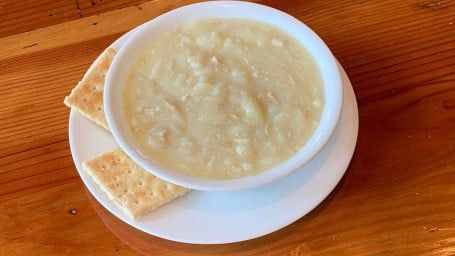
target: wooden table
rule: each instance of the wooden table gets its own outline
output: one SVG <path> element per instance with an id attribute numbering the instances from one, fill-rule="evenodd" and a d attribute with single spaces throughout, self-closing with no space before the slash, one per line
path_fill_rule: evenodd
<path id="1" fill-rule="evenodd" d="M 111 43 L 128 30 L 171 9 L 193 2 L 189 0 L 149 1 L 104 1 L 100 0 L 54 1 L 0 1 L 0 255 L 325 255 L 455 255 L 455 0 L 435 0 L 333 1 L 261 0 L 257 2 L 275 7 L 297 17 L 316 31 L 326 42 L 347 72 L 354 87 L 359 109 L 360 127 L 356 151 L 343 179 L 326 200 L 308 214 L 289 226 L 266 236 L 243 242 L 220 245 L 196 245 L 173 242 L 148 235 L 128 226 L 105 210 L 85 188 L 73 163 L 68 144 L 68 125 L 69 109 L 63 105 L 63 99 L 78 82 L 93 60 Z"/>

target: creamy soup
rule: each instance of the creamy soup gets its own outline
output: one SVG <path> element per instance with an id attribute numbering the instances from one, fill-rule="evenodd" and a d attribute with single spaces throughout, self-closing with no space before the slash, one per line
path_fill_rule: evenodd
<path id="1" fill-rule="evenodd" d="M 167 167 L 192 176 L 226 179 L 255 175 L 288 159 L 304 146 L 319 122 L 324 102 L 322 78 L 313 58 L 294 38 L 273 26 L 255 21 L 234 19 L 212 19 L 195 21 L 164 34 L 152 43 L 140 56 L 131 70 L 123 96 L 126 119 L 134 136 L 146 152 L 154 159 Z"/>

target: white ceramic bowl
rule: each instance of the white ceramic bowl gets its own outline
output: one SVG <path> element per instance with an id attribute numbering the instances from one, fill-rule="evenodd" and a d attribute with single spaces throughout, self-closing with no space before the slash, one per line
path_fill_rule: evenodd
<path id="1" fill-rule="evenodd" d="M 138 30 L 121 48 L 114 59 L 107 75 L 104 93 L 104 104 L 107 120 L 112 133 L 121 148 L 137 163 L 145 169 L 159 177 L 179 185 L 198 190 L 229 190 L 250 188 L 266 184 L 277 180 L 299 169 L 319 153 L 331 135 L 337 123 L 340 114 L 342 102 L 342 84 L 336 61 L 326 45 L 312 30 L 298 20 L 287 14 L 272 8 L 252 3 L 237 1 L 211 1 L 185 6 L 166 13 L 142 25 Z M 131 134 L 125 120 L 122 105 L 122 91 L 130 68 L 142 51 L 149 43 L 168 30 L 187 22 L 199 18 L 247 18 L 273 24 L 294 37 L 313 55 L 322 74 L 325 88 L 325 104 L 319 125 L 304 147 L 295 155 L 285 162 L 271 169 L 254 176 L 243 178 L 224 180 L 191 177 L 164 167 L 142 152 L 140 147 Z"/>

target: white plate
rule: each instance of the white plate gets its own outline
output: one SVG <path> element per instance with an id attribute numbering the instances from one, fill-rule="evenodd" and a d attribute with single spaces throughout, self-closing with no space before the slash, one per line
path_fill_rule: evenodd
<path id="1" fill-rule="evenodd" d="M 262 236 L 282 228 L 294 222 L 309 212 L 325 199 L 341 179 L 350 161 L 355 148 L 358 130 L 358 113 L 356 100 L 352 86 L 343 68 L 339 66 L 343 77 L 344 95 L 342 113 L 337 128 L 327 144 L 317 157 L 299 171 L 275 183 L 258 188 L 247 190 L 231 192 L 208 192 L 194 191 L 168 204 L 139 220 L 132 220 L 119 209 L 115 205 L 97 186 L 83 169 L 81 163 L 86 160 L 118 147 L 110 133 L 83 117 L 76 110 L 71 110 L 69 122 L 69 136 L 70 146 L 74 162 L 83 181 L 90 192 L 106 209 L 123 221 L 136 228 L 145 232 L 165 239 L 182 242 L 201 244 L 216 244 L 242 241 Z M 120 38 L 110 46 L 118 50 L 123 43 L 135 31 L 131 31 Z"/>

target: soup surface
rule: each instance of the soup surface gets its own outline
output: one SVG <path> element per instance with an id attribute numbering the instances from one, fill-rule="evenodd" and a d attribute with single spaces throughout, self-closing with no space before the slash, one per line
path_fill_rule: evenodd
<path id="1" fill-rule="evenodd" d="M 130 71 L 129 79 L 123 93 L 123 102 L 125 109 L 125 117 L 135 138 L 139 141 L 145 152 L 164 166 L 193 176 L 226 179 L 255 175 L 288 159 L 304 146 L 319 122 L 324 103 L 324 94 L 321 75 L 311 55 L 294 38 L 273 26 L 255 21 L 235 19 L 211 19 L 195 21 L 164 34 L 152 43 L 140 56 Z"/>

